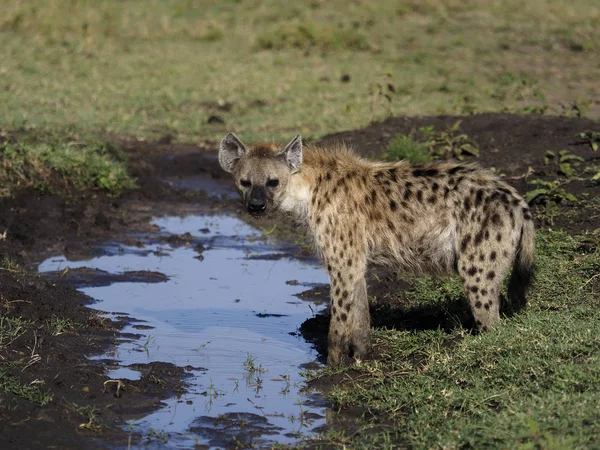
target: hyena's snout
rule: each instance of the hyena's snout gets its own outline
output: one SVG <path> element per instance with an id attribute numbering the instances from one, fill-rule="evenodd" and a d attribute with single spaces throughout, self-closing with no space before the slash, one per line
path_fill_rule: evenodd
<path id="1" fill-rule="evenodd" d="M 255 187 L 251 191 L 247 199 L 246 206 L 249 213 L 259 216 L 265 214 L 267 210 L 267 206 L 268 200 L 265 188 Z"/>

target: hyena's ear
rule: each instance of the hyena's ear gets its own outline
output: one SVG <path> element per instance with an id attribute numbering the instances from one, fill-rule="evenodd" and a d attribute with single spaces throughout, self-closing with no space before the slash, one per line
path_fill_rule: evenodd
<path id="1" fill-rule="evenodd" d="M 302 142 L 301 135 L 297 134 L 295 138 L 289 143 L 287 145 L 281 154 L 285 156 L 286 161 L 292 174 L 299 170 L 302 163 Z"/>
<path id="2" fill-rule="evenodd" d="M 234 169 L 238 161 L 247 151 L 245 146 L 237 137 L 234 133 L 230 133 L 225 136 L 221 142 L 218 157 L 221 167 L 227 172 L 231 173 Z"/>

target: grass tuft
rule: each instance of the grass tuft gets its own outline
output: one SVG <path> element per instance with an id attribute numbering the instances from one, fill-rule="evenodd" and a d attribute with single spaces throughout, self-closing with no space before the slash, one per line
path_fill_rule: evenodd
<path id="1" fill-rule="evenodd" d="M 31 322 L 18 317 L 11 317 L 0 315 L 0 349 L 10 346 L 13 341 L 26 332 L 31 323 Z M 2 307 L 6 307 L 6 305 L 2 305 Z"/>
<path id="2" fill-rule="evenodd" d="M 23 399 L 37 404 L 43 406 L 51 402 L 52 400 L 52 395 L 42 389 L 40 384 L 23 384 L 15 377 L 11 375 L 2 368 L 0 366 L 0 392 L 11 394 Z"/>
<path id="3" fill-rule="evenodd" d="M 393 140 L 389 142 L 386 148 L 386 157 L 390 160 L 406 160 L 413 164 L 423 164 L 432 160 L 429 150 L 428 143 L 416 141 L 411 135 L 400 135 L 402 134 L 396 136 Z"/>
<path id="4" fill-rule="evenodd" d="M 90 190 L 102 190 L 113 196 L 119 196 L 124 190 L 135 188 L 135 183 L 128 173 L 126 167 L 115 155 L 122 155 L 116 147 L 103 139 L 90 137 L 82 138 L 76 135 L 65 135 L 61 133 L 53 133 L 46 135 L 30 136 L 16 139 L 6 135 L 0 142 L 0 154 L 2 161 L 0 168 L 0 197 L 12 196 L 18 189 L 33 188 L 43 193 L 71 194 L 77 191 Z"/>

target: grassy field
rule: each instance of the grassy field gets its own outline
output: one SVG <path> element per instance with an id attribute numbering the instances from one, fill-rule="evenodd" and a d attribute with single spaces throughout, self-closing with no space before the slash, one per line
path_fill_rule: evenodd
<path id="1" fill-rule="evenodd" d="M 600 441 L 600 353 L 598 294 L 593 287 L 600 271 L 599 249 L 584 251 L 580 241 L 560 232 L 538 233 L 538 279 L 526 312 L 506 320 L 493 331 L 474 336 L 459 326 L 449 332 L 434 330 L 417 332 L 379 329 L 373 333 L 379 358 L 353 368 L 318 375 L 339 379 L 327 396 L 340 410 L 356 406 L 363 408 L 367 420 L 360 431 L 350 436 L 335 431 L 323 437 L 323 441 L 350 448 L 397 448 L 397 441 L 405 441 L 413 448 L 501 448 L 550 449 L 599 448 Z M 421 278 L 409 298 L 413 308 L 425 306 L 452 310 L 462 299 L 460 280 L 435 281 Z"/>
<path id="2" fill-rule="evenodd" d="M 558 1 L 408 0 L 379 2 L 310 0 L 294 2 L 247 0 L 102 1 L 50 0 L 46 2 L 3 1 L 0 22 L 0 90 L 0 128 L 8 129 L 72 126 L 87 131 L 152 138 L 168 134 L 184 141 L 215 141 L 227 130 L 234 130 L 246 138 L 287 138 L 300 130 L 308 137 L 361 126 L 389 115 L 464 114 L 485 111 L 539 112 L 600 115 L 597 75 L 600 68 L 600 4 L 587 0 Z"/>

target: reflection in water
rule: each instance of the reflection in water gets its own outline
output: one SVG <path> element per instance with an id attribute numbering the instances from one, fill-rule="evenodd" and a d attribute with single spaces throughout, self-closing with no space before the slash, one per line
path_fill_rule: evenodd
<path id="1" fill-rule="evenodd" d="M 303 339 L 294 333 L 302 322 L 313 315 L 314 305 L 300 300 L 295 295 L 306 289 L 305 284 L 327 283 L 327 276 L 316 264 L 297 261 L 289 257 L 273 258 L 281 250 L 263 241 L 257 231 L 240 221 L 230 217 L 199 216 L 183 218 L 169 217 L 155 221 L 164 234 L 191 234 L 192 245 L 173 248 L 164 244 L 152 244 L 142 249 L 123 246 L 116 252 L 87 261 L 69 262 L 63 257 L 50 258 L 39 266 L 41 272 L 81 267 L 97 268 L 112 274 L 134 271 L 156 271 L 168 276 L 168 281 L 160 283 L 120 282 L 107 286 L 85 287 L 80 290 L 101 302 L 96 306 L 104 311 L 125 313 L 136 319 L 145 321 L 143 330 L 129 326 L 123 331 L 143 334 L 139 341 L 119 343 L 115 353 L 122 368 L 109 373 L 112 378 L 132 379 L 140 374 L 125 367 L 131 364 L 162 361 L 190 367 L 194 375 L 190 392 L 181 399 L 170 399 L 164 408 L 134 423 L 134 430 L 146 434 L 152 429 L 170 434 L 170 443 L 185 447 L 200 443 L 221 444 L 209 430 L 217 431 L 221 426 L 214 421 L 219 418 L 248 416 L 259 424 L 248 442 L 268 442 L 293 443 L 298 437 L 297 432 L 307 433 L 324 422 L 322 408 L 308 406 L 306 396 L 300 392 L 299 366 L 316 360 L 316 353 Z M 198 258 L 198 244 L 202 244 L 202 258 Z M 285 283 L 297 279 L 299 283 Z M 270 257 L 261 261 L 261 255 Z"/>

